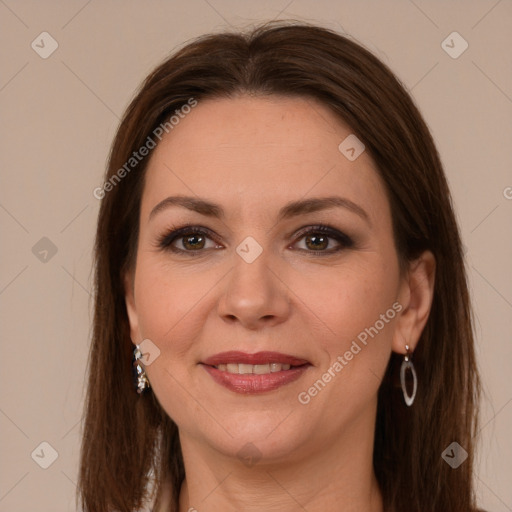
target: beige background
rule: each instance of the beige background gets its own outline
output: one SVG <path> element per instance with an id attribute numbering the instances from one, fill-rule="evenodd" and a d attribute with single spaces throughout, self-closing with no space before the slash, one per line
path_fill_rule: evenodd
<path id="1" fill-rule="evenodd" d="M 435 137 L 451 186 L 465 246 L 477 323 L 478 354 L 486 391 L 477 482 L 481 505 L 493 512 L 512 511 L 512 392 L 511 377 L 512 345 L 512 174 L 511 129 L 512 121 L 512 4 L 510 0 L 449 1 L 265 0 L 256 2 L 228 0 L 146 1 L 28 1 L 0 0 L 0 33 L 1 55 L 0 99 L 2 111 L 0 217 L 2 244 L 0 283 L 2 350 L 0 417 L 1 445 L 0 512 L 74 511 L 84 379 L 91 320 L 91 252 L 99 201 L 93 197 L 93 189 L 100 185 L 106 158 L 118 121 L 131 96 L 145 75 L 178 45 L 197 35 L 274 18 L 305 19 L 352 35 L 386 61 L 412 93 Z M 441 42 L 455 30 L 470 44 L 467 50 L 455 60 L 442 49 Z M 30 46 L 44 30 L 58 42 L 58 49 L 45 60 Z M 48 242 L 31 249 L 44 236 L 58 249 L 55 255 L 37 254 Z M 51 448 L 38 446 L 45 440 L 59 455 L 46 471 L 35 462 L 50 461 Z"/>

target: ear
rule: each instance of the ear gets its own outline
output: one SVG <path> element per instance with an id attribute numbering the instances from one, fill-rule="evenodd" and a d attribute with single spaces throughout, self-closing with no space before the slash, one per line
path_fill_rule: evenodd
<path id="1" fill-rule="evenodd" d="M 406 350 L 405 346 L 408 345 L 411 353 L 415 350 L 419 339 L 428 319 L 432 304 L 434 289 L 436 263 L 435 258 L 431 251 L 424 251 L 418 259 L 410 263 L 408 270 L 401 283 L 398 301 L 403 307 L 397 319 L 392 344 L 393 351 L 398 353 L 405 354 Z"/>
<path id="2" fill-rule="evenodd" d="M 134 277 L 134 272 L 128 271 L 124 276 L 125 301 L 130 328 L 130 334 L 132 342 L 135 345 L 142 339 L 140 334 L 138 318 L 135 302 Z"/>

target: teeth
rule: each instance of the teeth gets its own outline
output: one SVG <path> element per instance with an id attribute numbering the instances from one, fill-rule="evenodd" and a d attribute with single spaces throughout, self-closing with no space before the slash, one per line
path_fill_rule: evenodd
<path id="1" fill-rule="evenodd" d="M 271 369 L 270 368 L 270 364 L 265 364 L 263 365 L 254 365 L 252 373 L 257 374 L 266 374 L 270 373 Z"/>
<path id="2" fill-rule="evenodd" d="M 237 364 L 229 363 L 231 364 L 220 364 L 215 367 L 219 370 L 234 374 L 259 374 L 259 375 L 271 373 L 288 370 L 290 369 L 290 364 L 273 363 L 269 363 L 261 365 L 257 365 L 245 364 L 241 363 Z"/>
<path id="3" fill-rule="evenodd" d="M 280 371 L 280 368 L 282 365 L 278 363 L 271 363 L 270 366 L 270 370 L 271 372 L 275 372 Z"/>
<path id="4" fill-rule="evenodd" d="M 238 373 L 241 374 L 252 374 L 253 372 L 253 365 L 247 364 L 239 364 L 238 367 Z"/>

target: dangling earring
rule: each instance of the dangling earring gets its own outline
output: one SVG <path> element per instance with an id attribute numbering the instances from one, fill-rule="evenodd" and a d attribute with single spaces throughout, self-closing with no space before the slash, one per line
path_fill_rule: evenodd
<path id="1" fill-rule="evenodd" d="M 145 371 L 143 366 L 139 362 L 142 358 L 142 353 L 140 350 L 139 345 L 136 345 L 134 352 L 133 369 L 134 383 L 137 393 L 140 394 L 147 390 L 151 387 Z"/>
<path id="2" fill-rule="evenodd" d="M 410 358 L 409 346 L 406 344 L 406 354 L 403 359 L 400 371 L 400 376 L 401 386 L 405 402 L 407 406 L 411 406 L 413 403 L 416 395 L 417 387 L 417 377 L 414 366 Z M 410 369 L 413 379 L 413 390 L 411 395 L 409 395 L 406 385 L 406 371 Z"/>

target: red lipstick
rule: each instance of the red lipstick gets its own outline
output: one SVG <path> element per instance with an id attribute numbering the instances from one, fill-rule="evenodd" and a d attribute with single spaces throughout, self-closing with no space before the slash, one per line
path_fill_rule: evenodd
<path id="1" fill-rule="evenodd" d="M 292 366 L 299 366 L 310 363 L 307 360 L 276 352 L 266 351 L 252 354 L 239 351 L 229 351 L 216 354 L 203 361 L 203 364 L 211 366 L 216 366 L 220 364 L 239 363 L 257 365 L 271 363 L 289 364 Z"/>
<path id="2" fill-rule="evenodd" d="M 280 353 L 267 351 L 251 354 L 238 351 L 230 351 L 217 354 L 206 359 L 201 363 L 204 368 L 216 382 L 237 393 L 246 394 L 262 393 L 274 390 L 284 385 L 299 379 L 302 375 L 311 365 L 307 360 Z M 246 373 L 256 369 L 249 366 L 243 366 L 244 373 L 233 373 L 227 370 L 227 365 L 260 365 L 256 373 Z"/>

